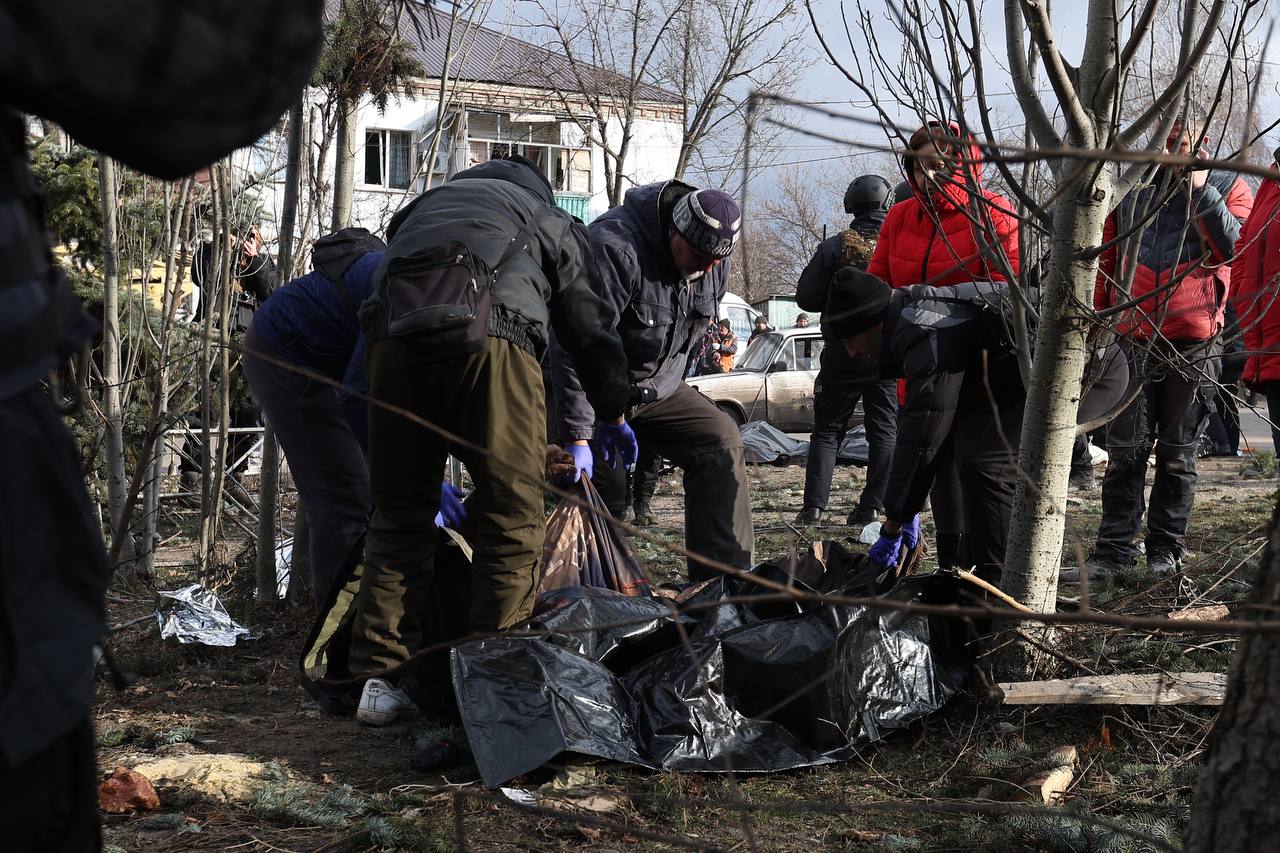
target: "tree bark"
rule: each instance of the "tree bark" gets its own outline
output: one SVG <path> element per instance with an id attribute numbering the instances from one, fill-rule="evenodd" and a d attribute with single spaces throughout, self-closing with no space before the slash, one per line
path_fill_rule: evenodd
<path id="1" fill-rule="evenodd" d="M 1095 173 L 1088 169 L 1075 180 L 1076 187 L 1064 187 L 1064 200 L 1055 210 L 1050 264 L 1043 285 L 1037 348 L 1032 365 L 1018 458 L 1019 478 L 1008 538 L 1002 584 L 1006 592 L 1026 606 L 1046 613 L 1054 610 L 1065 523 L 1067 484 L 1083 375 L 1088 353 L 1086 334 L 1091 321 L 1092 294 L 1097 274 L 1097 259 L 1081 260 L 1082 248 L 1099 245 L 1108 211 L 1114 168 L 1107 167 Z M 1012 681 L 1032 676 L 1037 658 L 1032 647 L 1010 643 L 1000 665 L 1001 675 Z M 1053 639 L 1047 626 L 1029 623 L 1020 627 L 1042 642 Z M 1066 173 L 1071 174 L 1075 163 L 1066 163 Z"/>
<path id="2" fill-rule="evenodd" d="M 268 422 L 264 434 L 262 469 L 260 479 L 259 516 L 257 538 L 257 600 L 262 601 L 274 601 L 277 595 L 276 572 L 276 534 L 279 484 L 279 447 L 271 426 Z M 289 115 L 289 133 L 279 252 L 277 267 L 287 275 L 292 268 L 294 235 L 300 189 L 301 175 L 303 107 L 300 99 L 291 109 Z"/>
<path id="3" fill-rule="evenodd" d="M 338 103 L 338 123 L 335 153 L 335 169 L 333 206 L 330 230 L 334 231 L 351 226 L 352 213 L 356 139 L 356 102 L 343 98 Z"/>
<path id="4" fill-rule="evenodd" d="M 100 198 L 103 216 L 103 279 L 104 291 L 103 314 L 103 410 L 105 421 L 105 461 L 107 466 L 108 522 L 112 549 L 119 554 L 123 565 L 129 566 L 128 575 L 135 570 L 135 554 L 131 542 L 131 526 L 124 516 L 128 487 L 126 476 L 124 446 L 124 417 L 121 383 L 121 344 L 119 306 L 118 211 L 115 162 L 104 155 L 98 156 Z M 123 547 L 115 544 L 116 539 L 121 539 Z"/>
<path id="5" fill-rule="evenodd" d="M 1249 634 L 1242 638 L 1229 674 L 1225 700 L 1210 739 L 1193 807 L 1185 848 L 1188 853 L 1223 851 L 1246 853 L 1275 850 L 1280 831 L 1280 803 L 1275 794 L 1275 780 L 1280 778 L 1280 634 Z M 1274 621 L 1280 611 L 1280 504 L 1273 516 L 1268 545 L 1263 556 L 1261 575 L 1249 600 L 1258 607 L 1248 618 Z"/>

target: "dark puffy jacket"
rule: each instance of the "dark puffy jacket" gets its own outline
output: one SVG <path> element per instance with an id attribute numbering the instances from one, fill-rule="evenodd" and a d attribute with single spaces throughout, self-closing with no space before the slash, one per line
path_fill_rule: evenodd
<path id="1" fill-rule="evenodd" d="M 232 272 L 241 293 L 251 298 L 237 305 L 238 294 L 233 292 L 231 307 L 231 320 L 236 324 L 239 319 L 239 310 L 242 306 L 250 316 L 269 299 L 276 287 L 277 279 L 274 261 L 266 251 L 262 250 L 242 267 L 233 262 Z M 211 275 L 210 266 L 213 250 L 213 243 L 205 240 L 192 255 L 191 274 L 194 285 L 199 288 L 199 300 L 191 321 L 203 322 L 206 312 L 212 310 L 217 311 L 221 298 L 221 287 L 211 286 L 215 276 Z M 240 322 L 239 328 L 246 327 Z"/>
<path id="2" fill-rule="evenodd" d="M 1242 380 L 1256 390 L 1262 383 L 1280 380 L 1280 290 L 1276 287 L 1280 280 L 1280 181 L 1274 178 L 1263 181 L 1237 244 L 1238 252 L 1232 264 L 1232 299 L 1243 335 L 1244 350 L 1248 353 Z"/>
<path id="3" fill-rule="evenodd" d="M 629 386 L 651 391 L 657 400 L 669 396 L 682 382 L 691 358 L 695 358 L 701 341 L 727 289 L 727 263 L 719 264 L 703 277 L 687 283 L 674 265 L 669 249 L 668 230 L 670 211 L 676 200 L 694 188 L 677 180 L 633 188 L 626 193 L 623 203 L 594 220 L 589 227 L 591 245 L 599 274 L 599 293 L 609 312 L 609 326 L 616 329 L 626 354 Z M 587 439 L 593 435 L 595 416 L 579 385 L 580 361 L 569 364 L 558 346 L 551 351 L 563 440 Z M 568 345 L 561 336 L 556 344 Z"/>
<path id="4" fill-rule="evenodd" d="M 608 310 L 597 295 L 600 287 L 584 227 L 568 213 L 556 207 L 549 183 L 528 167 L 512 160 L 493 160 L 462 171 L 441 186 L 425 192 L 396 214 L 388 229 L 388 248 L 375 274 L 375 295 L 368 304 L 373 305 L 390 261 L 459 241 L 494 268 L 520 231 L 530 222 L 528 250 L 516 252 L 504 265 L 493 288 L 493 310 L 488 334 L 514 342 L 540 361 L 546 352 L 549 328 L 553 329 L 584 379 L 583 388 L 602 418 L 616 418 L 625 412 L 628 396 L 624 355 L 610 323 Z"/>
<path id="5" fill-rule="evenodd" d="M 944 287 L 917 285 L 895 290 L 886 314 L 881 365 L 884 375 L 905 378 L 905 401 L 899 418 L 898 435 L 886 495 L 886 517 L 904 522 L 921 510 L 934 480 L 938 452 L 953 426 L 967 371 L 983 369 L 982 352 L 988 351 L 988 370 L 996 371 L 993 360 L 1014 360 L 1011 337 L 1005 323 L 1007 290 L 987 281 Z M 1015 379 L 1016 387 L 997 387 L 996 393 L 1025 394 L 1020 382 Z M 1017 377 L 1016 361 L 1008 373 Z"/>
<path id="6" fill-rule="evenodd" d="M 358 395 L 368 391 L 364 370 L 365 341 L 357 316 L 357 307 L 372 294 L 374 273 L 382 261 L 382 251 L 371 251 L 358 258 L 341 278 L 342 289 L 318 270 L 295 279 L 275 291 L 271 299 L 254 313 L 252 325 L 263 343 L 285 359 L 342 382 L 343 388 L 339 395 L 343 411 L 354 434 L 367 446 L 367 403 Z"/>
<path id="7" fill-rule="evenodd" d="M 803 311 L 820 313 L 826 310 L 831 280 L 842 265 L 845 252 L 843 233 L 837 233 L 823 241 L 800 275 L 796 290 L 796 303 Z M 851 357 L 842 345 L 824 346 L 820 359 L 821 369 L 826 380 L 863 382 L 877 379 L 879 370 L 874 359 Z M 878 210 L 856 217 L 848 228 L 874 242 L 887 213 Z"/>
<path id="8" fill-rule="evenodd" d="M 1015 274 L 1019 271 L 1018 224 L 1011 204 L 1002 196 L 983 189 L 980 200 L 971 196 L 966 182 L 959 178 L 936 191 L 918 186 L 909 162 L 905 165 L 913 196 L 894 204 L 886 215 L 875 250 L 867 271 L 895 287 L 917 284 L 941 286 L 976 280 L 1005 281 L 1003 267 L 990 260 L 984 252 L 1003 252 Z M 982 178 L 981 149 L 971 144 L 961 168 L 970 170 L 972 181 L 980 187 Z M 984 220 L 989 217 L 999 246 L 990 246 L 986 229 L 979 230 L 973 221 L 975 217 Z M 960 130 L 956 125 L 950 125 L 951 132 L 959 136 Z"/>
<path id="9" fill-rule="evenodd" d="M 1132 238 L 1124 239 L 1103 253 L 1094 305 L 1101 310 L 1148 294 L 1147 298 L 1117 318 L 1120 333 L 1143 339 L 1153 338 L 1157 326 L 1163 338 L 1176 342 L 1207 341 L 1223 328 L 1225 303 L 1231 288 L 1231 263 L 1234 247 L 1254 202 L 1246 184 L 1232 173 L 1211 172 L 1203 189 L 1190 193 L 1184 185 L 1169 185 L 1169 170 L 1159 170 L 1154 181 L 1128 194 L 1107 220 L 1103 237 L 1104 245 L 1149 215 L 1153 206 L 1168 193 L 1168 198 L 1139 233 L 1136 257 L 1131 254 Z M 1132 274 L 1132 283 L 1127 297 L 1118 285 Z"/>
<path id="10" fill-rule="evenodd" d="M 21 111 L 56 121 L 80 142 L 165 180 L 181 177 L 260 137 L 298 95 L 309 78 L 322 42 L 321 0 L 261 0 L 247 16 L 242 3 L 220 0 L 190 4 L 137 0 L 125 3 L 44 0 L 33 4 L 6 4 L 0 12 L 0 93 L 8 107 L 0 107 L 0 304 L 0 401 L 34 387 L 46 370 L 86 340 L 93 330 L 49 260 L 41 206 L 26 162 Z M 104 636 L 105 555 L 97 538 L 78 540 L 85 552 L 49 571 L 43 563 L 22 558 L 23 549 L 44 545 L 9 537 L 0 560 L 0 765 L 20 765 L 83 722 L 94 694 L 92 646 Z M 80 472 L 64 434 L 49 444 L 65 446 L 38 465 L 76 479 Z M 69 513 L 82 513 L 91 536 L 97 531 L 85 505 L 51 505 L 41 510 L 65 516 L 62 531 L 73 537 L 81 525 Z"/>

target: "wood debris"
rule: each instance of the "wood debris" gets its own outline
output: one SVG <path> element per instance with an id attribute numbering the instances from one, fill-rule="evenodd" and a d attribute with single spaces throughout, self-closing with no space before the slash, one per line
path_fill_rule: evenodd
<path id="1" fill-rule="evenodd" d="M 1175 705 L 1182 704 L 1221 705 L 1225 693 L 1226 673 L 1196 672 L 1190 673 L 1098 675 L 1064 679 L 1024 682 L 1002 682 L 997 685 L 1004 694 L 1004 704 L 1109 704 L 1132 705 Z"/>

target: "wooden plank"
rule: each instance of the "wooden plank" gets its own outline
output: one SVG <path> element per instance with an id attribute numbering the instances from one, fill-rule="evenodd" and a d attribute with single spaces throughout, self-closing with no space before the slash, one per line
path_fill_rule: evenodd
<path id="1" fill-rule="evenodd" d="M 1225 694 L 1226 674 L 1200 672 L 1162 674 L 1089 676 L 1067 679 L 1026 682 L 1007 682 L 997 684 L 1004 694 L 1004 704 L 1110 704 L 1133 705 L 1173 705 L 1182 704 L 1221 705 Z"/>

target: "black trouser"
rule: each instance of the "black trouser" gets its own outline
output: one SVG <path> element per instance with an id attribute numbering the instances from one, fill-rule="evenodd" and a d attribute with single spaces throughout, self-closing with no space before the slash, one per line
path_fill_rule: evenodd
<path id="1" fill-rule="evenodd" d="M 1262 383 L 1260 389 L 1266 398 L 1268 413 L 1268 419 L 1273 425 L 1271 429 L 1274 450 L 1278 458 L 1280 458 L 1280 381 L 1273 380 Z"/>
<path id="2" fill-rule="evenodd" d="M 345 416 L 335 388 L 253 355 L 257 351 L 278 359 L 282 358 L 267 347 L 251 327 L 245 338 L 243 370 L 271 424 L 287 460 L 310 527 L 309 553 L 316 606 L 321 608 L 333 583 L 337 580 L 355 543 L 364 533 L 370 512 L 369 477 L 364 450 Z"/>
<path id="3" fill-rule="evenodd" d="M 1072 475 L 1091 473 L 1093 467 L 1092 458 L 1089 452 L 1089 439 L 1087 435 L 1082 433 L 1077 435 L 1073 444 L 1070 470 Z"/>
<path id="4" fill-rule="evenodd" d="M 1102 486 L 1102 515 L 1094 553 L 1102 559 L 1123 562 L 1133 559 L 1138 552 L 1133 543 L 1141 528 L 1145 508 L 1147 519 L 1146 549 L 1148 556 L 1167 553 L 1179 558 L 1195 495 L 1197 444 L 1207 419 L 1219 369 L 1216 348 L 1203 344 L 1158 347 L 1149 354 L 1141 343 L 1126 346 L 1136 381 L 1145 383 L 1141 393 L 1110 425 L 1108 436 L 1109 465 Z M 1144 507 L 1144 490 L 1148 458 L 1154 443 L 1156 466 L 1148 506 Z"/>
<path id="5" fill-rule="evenodd" d="M 646 445 L 641 446 L 635 470 L 631 473 L 629 501 L 638 514 L 643 509 L 651 509 L 652 500 L 657 490 L 659 476 L 662 466 L 662 456 L 650 447 Z"/>
<path id="6" fill-rule="evenodd" d="M 91 720 L 87 716 L 72 731 L 17 767 L 10 768 L 0 761 L 0 835 L 4 849 L 26 853 L 85 853 L 101 850 L 98 814 L 97 777 L 94 734 Z"/>
<path id="7" fill-rule="evenodd" d="M 849 381 L 828 373 L 825 368 L 819 371 L 814 390 L 814 426 L 808 454 L 803 507 L 826 510 L 829 499 L 831 482 L 839 448 L 846 435 L 848 422 L 859 400 L 863 402 L 864 421 L 869 449 L 867 480 L 857 505 L 859 509 L 882 510 L 897 433 L 897 380 Z"/>
<path id="8" fill-rule="evenodd" d="M 690 551 L 742 569 L 750 567 L 754 547 L 750 497 L 740 432 L 734 421 L 694 388 L 682 382 L 669 397 L 635 407 L 627 417 L 642 448 L 648 447 L 683 470 L 686 548 Z M 625 503 L 625 476 L 603 463 L 597 453 L 593 482 L 612 511 L 617 512 Z M 701 580 L 719 575 L 713 570 L 690 559 L 688 566 L 690 580 Z"/>
<path id="9" fill-rule="evenodd" d="M 1213 399 L 1213 408 L 1207 426 L 1208 435 L 1213 442 L 1215 453 L 1228 452 L 1233 455 L 1239 450 L 1240 440 L 1240 417 L 1235 383 L 1228 385 L 1224 382 L 1224 387 L 1218 389 Z"/>
<path id="10" fill-rule="evenodd" d="M 998 581 L 1002 570 L 1017 481 L 1017 457 L 1026 397 L 1016 363 L 1010 358 L 992 363 L 990 389 L 978 371 L 969 371 L 962 388 L 953 425 L 942 447 L 939 462 L 952 461 L 955 474 L 955 489 L 945 481 L 941 484 L 963 513 L 963 564 L 976 567 L 977 574 L 989 580 Z M 938 485 L 931 493 L 936 522 Z"/>

